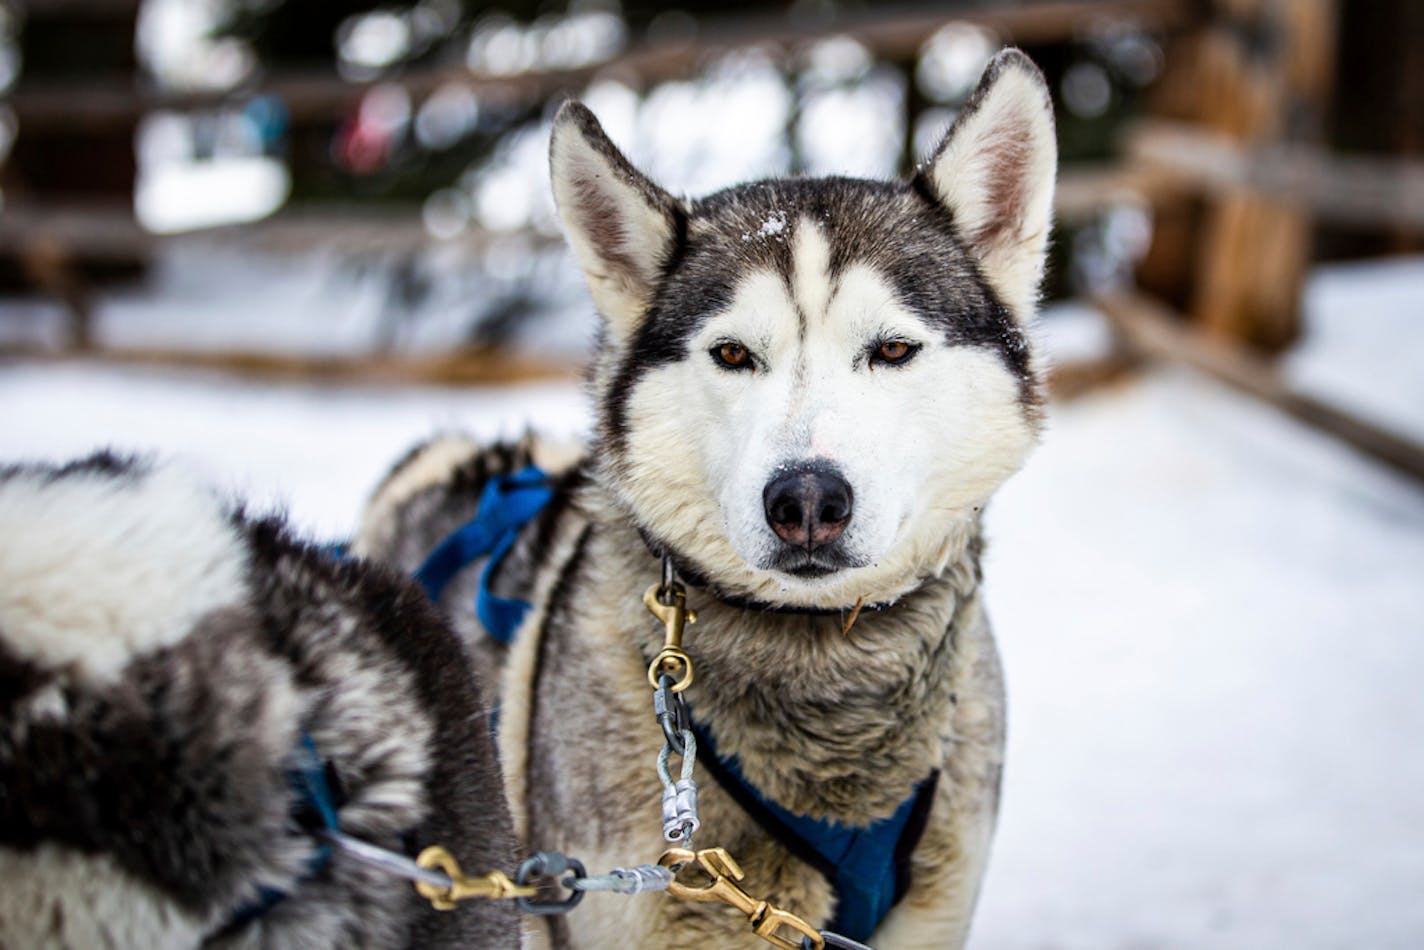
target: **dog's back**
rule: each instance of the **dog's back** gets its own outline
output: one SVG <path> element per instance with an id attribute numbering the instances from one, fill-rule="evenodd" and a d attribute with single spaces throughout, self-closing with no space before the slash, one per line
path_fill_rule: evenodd
<path id="1" fill-rule="evenodd" d="M 291 538 L 279 521 L 248 518 L 178 471 L 100 455 L 66 467 L 17 467 L 0 470 L 0 881 L 0 946 L 506 947 L 518 944 L 518 922 L 511 905 L 478 901 L 438 913 L 407 882 L 323 847 L 297 824 L 303 804 L 291 781 L 298 749 L 315 749 L 344 833 L 404 854 L 442 843 L 473 873 L 512 867 L 514 844 L 477 684 L 459 642 L 415 586 L 373 563 L 336 560 Z"/>
<path id="2" fill-rule="evenodd" d="M 410 450 L 376 487 L 364 511 L 352 549 L 357 555 L 390 565 L 402 573 L 419 577 L 425 564 L 440 545 L 482 514 L 482 497 L 490 483 L 536 467 L 550 487 L 555 500 L 539 513 L 539 519 L 551 524 L 559 520 L 560 510 L 569 499 L 567 483 L 577 476 L 582 460 L 582 447 L 529 435 L 516 442 L 485 443 L 462 434 L 448 433 L 429 439 Z M 462 562 L 439 591 L 429 591 L 467 647 L 485 682 L 495 683 L 503 667 L 507 646 L 483 627 L 473 606 L 484 578 L 485 555 Z M 550 538 L 535 525 L 528 525 L 488 581 L 499 594 L 528 601 L 549 556 Z"/>

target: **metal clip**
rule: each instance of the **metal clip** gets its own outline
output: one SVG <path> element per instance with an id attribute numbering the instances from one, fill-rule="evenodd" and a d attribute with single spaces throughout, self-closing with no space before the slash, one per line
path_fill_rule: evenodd
<path id="1" fill-rule="evenodd" d="M 534 893 L 519 898 L 518 905 L 520 910 L 531 915 L 547 916 L 567 913 L 582 901 L 585 891 L 574 886 L 577 881 L 585 879 L 588 875 L 582 862 L 558 852 L 540 851 L 525 860 L 517 870 L 516 879 L 518 884 L 525 885 L 534 877 L 544 876 L 557 878 L 566 872 L 571 872 L 568 877 L 562 879 L 558 882 L 571 892 L 563 901 L 534 901 L 529 899 Z M 532 893 L 538 890 L 530 887 Z"/>
<path id="2" fill-rule="evenodd" d="M 663 604 L 658 597 L 663 590 L 662 583 L 655 583 L 648 588 L 643 598 L 644 606 L 665 626 L 665 644 L 649 666 L 648 679 L 651 686 L 657 690 L 659 674 L 665 674 L 675 678 L 670 690 L 679 693 L 686 689 L 693 681 L 693 668 L 691 660 L 681 647 L 685 624 L 696 623 L 696 613 L 686 607 L 686 592 L 679 584 L 673 584 L 671 590 L 672 604 Z"/>
<path id="3" fill-rule="evenodd" d="M 670 742 L 665 744 L 658 757 L 657 770 L 663 789 L 662 806 L 664 839 L 685 848 L 690 847 L 692 835 L 700 828 L 697 786 L 693 774 L 696 758 L 696 737 L 690 730 L 684 730 L 680 737 L 682 763 L 680 777 L 675 781 L 670 774 L 670 759 L 674 751 Z"/>
<path id="4" fill-rule="evenodd" d="M 686 885 L 674 879 L 669 885 L 668 892 L 679 899 L 697 902 L 721 902 L 733 907 L 747 917 L 756 935 L 782 950 L 800 950 L 805 946 L 823 950 L 826 941 L 819 931 L 799 916 L 773 906 L 767 901 L 752 897 L 737 883 L 745 877 L 744 872 L 724 848 L 714 848 L 694 852 L 685 848 L 671 848 L 659 858 L 659 864 L 676 872 L 689 865 L 697 865 L 713 879 L 709 884 L 698 887 Z M 782 928 L 788 928 L 799 936 L 794 941 L 781 934 Z"/>
<path id="5" fill-rule="evenodd" d="M 700 828 L 697 801 L 697 785 L 693 779 L 683 779 L 665 787 L 662 800 L 663 820 L 663 831 L 665 839 L 673 843 L 690 843 L 692 835 Z"/>
<path id="6" fill-rule="evenodd" d="M 675 754 L 683 755 L 685 747 L 681 734 L 691 729 L 691 716 L 685 697 L 680 693 L 672 692 L 673 678 L 664 672 L 658 676 L 658 686 L 654 692 L 654 708 L 655 716 L 664 734 L 667 743 Z"/>
<path id="7" fill-rule="evenodd" d="M 440 845 L 424 848 L 415 862 L 422 868 L 442 871 L 450 880 L 449 886 L 439 887 L 426 881 L 416 881 L 415 886 L 420 895 L 431 902 L 436 910 L 454 910 L 458 901 L 474 898 L 499 900 L 528 898 L 536 895 L 538 889 L 517 884 L 501 871 L 496 870 L 479 877 L 471 878 L 464 875 L 453 855 Z"/>

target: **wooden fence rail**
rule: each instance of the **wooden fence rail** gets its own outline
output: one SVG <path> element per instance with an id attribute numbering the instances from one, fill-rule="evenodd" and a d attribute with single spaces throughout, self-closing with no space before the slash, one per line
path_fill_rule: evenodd
<path id="1" fill-rule="evenodd" d="M 1372 458 L 1424 484 L 1424 445 L 1290 386 L 1273 367 L 1241 345 L 1210 337 L 1189 327 L 1181 317 L 1153 299 L 1140 294 L 1116 294 L 1094 301 L 1120 333 L 1130 349 L 1147 358 L 1179 362 L 1252 396 L 1294 418 L 1345 443 Z"/>
<path id="2" fill-rule="evenodd" d="M 16 111 L 24 127 L 126 124 L 153 110 L 194 111 L 241 103 L 259 94 L 280 98 L 295 122 L 338 115 L 374 83 L 395 82 L 419 99 L 450 83 L 463 86 L 490 101 L 537 101 L 579 88 L 600 74 L 623 76 L 644 84 L 690 77 L 713 56 L 745 47 L 795 48 L 831 36 L 847 36 L 863 44 L 875 55 L 894 62 L 913 59 L 926 39 L 947 23 L 960 22 L 984 26 L 1008 42 L 1031 44 L 1071 39 L 1096 21 L 1129 20 L 1157 29 L 1177 28 L 1189 19 L 1189 5 L 1175 0 L 1041 0 L 1004 7 L 938 4 L 932 8 L 876 5 L 856 14 L 801 25 L 782 15 L 752 15 L 707 22 L 696 39 L 642 43 L 604 62 L 581 67 L 498 75 L 477 73 L 463 67 L 417 67 L 369 82 L 347 81 L 331 72 L 274 75 L 229 92 L 182 93 L 127 85 L 28 84 L 0 99 Z"/>

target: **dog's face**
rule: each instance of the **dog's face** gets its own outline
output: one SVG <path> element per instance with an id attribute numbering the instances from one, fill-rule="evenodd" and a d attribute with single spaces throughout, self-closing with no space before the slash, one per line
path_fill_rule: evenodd
<path id="1" fill-rule="evenodd" d="M 771 181 L 739 186 L 698 201 L 678 202 L 642 176 L 616 151 L 585 107 L 567 104 L 557 117 L 551 149 L 555 197 L 605 323 L 596 370 L 603 476 L 646 535 L 725 593 L 781 604 L 828 607 L 895 598 L 941 567 L 957 525 L 972 521 L 988 497 L 1022 462 L 1035 437 L 1038 398 L 1023 327 L 1032 313 L 1049 227 L 1055 158 L 1050 101 L 1039 73 L 1021 53 L 1000 53 L 930 163 L 911 182 L 883 183 L 841 179 Z"/>

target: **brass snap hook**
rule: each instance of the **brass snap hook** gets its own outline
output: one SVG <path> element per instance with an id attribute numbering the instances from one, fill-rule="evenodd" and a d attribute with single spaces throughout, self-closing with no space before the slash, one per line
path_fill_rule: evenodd
<path id="1" fill-rule="evenodd" d="M 672 604 L 664 604 L 659 599 L 661 583 L 655 583 L 648 588 L 643 597 L 644 606 L 665 626 L 665 644 L 650 664 L 648 672 L 649 683 L 656 690 L 659 686 L 659 675 L 669 675 L 674 681 L 670 688 L 674 692 L 681 692 L 691 685 L 694 675 L 691 659 L 681 647 L 685 625 L 695 623 L 697 619 L 696 613 L 686 607 L 686 592 L 679 584 L 672 587 Z"/>
<path id="2" fill-rule="evenodd" d="M 735 883 L 744 877 L 744 872 L 726 850 L 721 848 L 707 849 L 695 852 L 682 848 L 674 848 L 666 851 L 659 859 L 659 864 L 677 872 L 689 866 L 698 866 L 712 878 L 706 885 L 696 886 L 681 883 L 675 876 L 668 886 L 669 893 L 680 899 L 698 902 L 723 902 L 750 916 L 760 902 L 750 896 Z"/>
<path id="3" fill-rule="evenodd" d="M 458 901 L 474 898 L 501 900 L 533 897 L 537 892 L 536 888 L 518 885 L 502 872 L 497 870 L 473 879 L 464 875 L 457 861 L 447 849 L 439 846 L 430 846 L 423 850 L 415 862 L 422 868 L 441 871 L 451 880 L 448 887 L 438 887 L 424 881 L 416 881 L 415 886 L 420 895 L 431 902 L 436 910 L 453 910 Z"/>
<path id="4" fill-rule="evenodd" d="M 724 848 L 705 849 L 697 852 L 682 848 L 674 848 L 664 852 L 657 862 L 675 873 L 694 863 L 713 879 L 707 885 L 695 886 L 680 883 L 675 876 L 668 886 L 669 893 L 676 898 L 697 902 L 720 902 L 733 907 L 746 916 L 756 935 L 782 950 L 800 950 L 805 944 L 802 938 L 817 950 L 824 948 L 825 940 L 818 930 L 798 916 L 748 894 L 738 883 L 746 876 L 738 864 Z M 783 927 L 800 935 L 794 940 L 782 935 Z"/>

